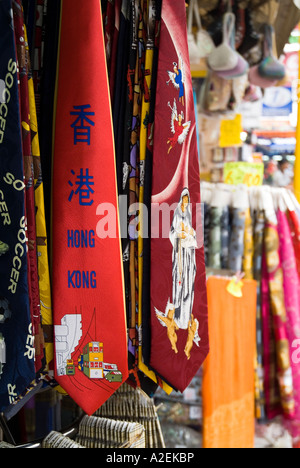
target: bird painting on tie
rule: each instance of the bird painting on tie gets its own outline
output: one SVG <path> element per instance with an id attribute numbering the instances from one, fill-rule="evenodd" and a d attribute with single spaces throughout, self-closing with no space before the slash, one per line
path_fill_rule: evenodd
<path id="1" fill-rule="evenodd" d="M 188 135 L 191 125 L 191 121 L 188 122 L 184 122 L 184 114 L 182 111 L 179 115 L 177 108 L 176 101 L 174 98 L 174 103 L 172 108 L 170 102 L 168 104 L 172 112 L 171 119 L 171 129 L 173 136 L 168 139 L 167 144 L 169 145 L 168 152 L 169 155 L 174 147 L 178 144 L 182 145 L 186 139 Z"/>
<path id="2" fill-rule="evenodd" d="M 185 73 L 183 59 L 181 55 L 179 55 L 179 61 L 178 59 L 179 64 L 175 62 L 173 62 L 173 71 L 168 71 L 169 79 L 167 82 L 168 86 L 170 82 L 171 82 L 175 88 L 175 89 L 179 90 L 179 102 L 183 105 L 181 106 L 185 106 Z"/>

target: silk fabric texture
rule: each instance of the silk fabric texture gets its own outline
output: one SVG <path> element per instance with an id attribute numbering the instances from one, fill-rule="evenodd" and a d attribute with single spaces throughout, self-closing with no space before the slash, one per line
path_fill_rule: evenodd
<path id="1" fill-rule="evenodd" d="M 284 292 L 284 277 L 280 255 L 280 246 L 278 226 L 269 220 L 266 220 L 264 246 L 265 250 L 268 281 L 270 297 L 270 307 L 274 329 L 276 349 L 277 379 L 278 377 L 283 414 L 288 418 L 292 418 L 295 414 L 295 404 L 293 388 L 292 375 L 291 359 L 289 351 L 289 343 L 287 331 L 287 316 Z"/>
<path id="2" fill-rule="evenodd" d="M 35 365 L 37 374 L 44 366 L 44 350 L 43 335 L 41 327 L 41 317 L 39 287 L 37 251 L 36 248 L 36 217 L 35 210 L 34 175 L 30 120 L 29 75 L 29 58 L 26 28 L 24 22 L 23 10 L 21 0 L 16 0 L 13 4 L 13 10 L 18 61 L 20 71 L 19 75 L 20 79 L 20 106 L 22 133 L 23 153 L 25 186 L 26 184 L 25 196 L 26 216 L 27 220 L 28 238 L 27 264 L 29 293 L 31 313 L 32 331 L 35 338 Z"/>
<path id="3" fill-rule="evenodd" d="M 287 317 L 287 335 L 289 342 L 289 349 L 291 360 L 293 388 L 295 403 L 295 414 L 290 424 L 290 428 L 294 441 L 299 442 L 300 438 L 300 368 L 298 363 L 293 361 L 293 354 L 295 350 L 293 343 L 300 338 L 300 287 L 295 254 L 292 238 L 287 216 L 285 212 L 279 210 L 277 214 L 280 245 L 279 251 L 284 275 L 284 288 L 285 302 Z"/>
<path id="4" fill-rule="evenodd" d="M 1 179 L 0 192 L 2 207 L 6 206 L 4 214 L 1 212 L 1 238 L 2 246 L 0 260 L 0 291 L 2 312 L 0 320 L 0 411 L 2 412 L 18 398 L 26 389 L 35 378 L 35 353 L 29 296 L 28 273 L 28 259 L 26 253 L 26 228 L 24 182 L 24 171 L 21 124 L 20 115 L 20 89 L 18 85 L 17 60 L 12 13 L 12 4 L 11 0 L 6 0 L 0 4 L 0 14 L 1 30 L 0 37 L 2 54 L 1 59 L 1 75 L 6 81 L 7 90 L 4 102 L 1 95 L 1 113 L 6 116 L 6 122 L 5 131 L 1 133 L 0 154 L 0 169 Z"/>
<path id="5" fill-rule="evenodd" d="M 238 299 L 227 292 L 228 280 L 223 278 L 216 278 L 212 277 L 207 280 L 208 300 L 210 353 L 204 364 L 203 389 L 203 448 L 254 448 L 255 421 L 254 410 L 254 360 L 256 349 L 256 291 L 257 285 L 255 281 L 245 281 L 242 289 L 243 297 Z"/>

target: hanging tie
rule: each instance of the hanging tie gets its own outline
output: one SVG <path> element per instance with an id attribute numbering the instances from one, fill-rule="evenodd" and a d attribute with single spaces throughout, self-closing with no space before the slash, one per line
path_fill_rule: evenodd
<path id="1" fill-rule="evenodd" d="M 201 231 L 200 185 L 194 101 L 188 49 L 185 1 L 178 2 L 163 0 L 155 116 L 153 168 L 151 264 L 151 349 L 150 366 L 173 387 L 181 391 L 187 387 L 208 354 L 207 306 L 203 241 Z"/>
<path id="2" fill-rule="evenodd" d="M 27 256 L 28 260 L 28 278 L 32 326 L 32 332 L 35 338 L 35 360 L 36 372 L 42 371 L 44 364 L 44 343 L 43 333 L 41 327 L 41 314 L 39 289 L 38 266 L 36 240 L 36 218 L 33 163 L 32 150 L 32 135 L 30 125 L 29 75 L 29 54 L 26 29 L 21 0 L 15 0 L 13 3 L 13 11 L 18 62 L 19 66 L 20 88 L 20 109 L 21 117 L 22 137 L 25 186 L 26 184 L 25 194 L 28 246 Z"/>
<path id="3" fill-rule="evenodd" d="M 80 0 L 62 0 L 59 63 L 57 82 L 57 96 L 53 178 L 53 302 L 55 333 L 56 379 L 66 392 L 91 416 L 119 387 L 128 378 L 127 349 L 124 289 L 119 225 L 115 160 L 111 113 L 102 23 L 101 4 L 100 0 L 90 0 L 87 5 Z M 105 231 L 106 219 L 109 219 L 110 232 Z"/>
<path id="4" fill-rule="evenodd" d="M 25 192 L 21 125 L 20 114 L 20 97 L 18 83 L 17 61 L 12 13 L 12 0 L 5 0 L 0 3 L 0 46 L 1 50 L 0 71 L 0 196 L 0 323 L 0 412 L 13 403 L 26 389 L 35 378 L 35 356 L 34 339 L 30 311 L 27 266 L 27 241 L 25 209 Z"/>

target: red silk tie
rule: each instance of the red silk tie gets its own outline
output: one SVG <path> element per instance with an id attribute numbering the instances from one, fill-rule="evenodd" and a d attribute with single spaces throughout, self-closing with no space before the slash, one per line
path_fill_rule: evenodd
<path id="1" fill-rule="evenodd" d="M 126 321 L 125 313 L 124 287 L 119 226 L 115 160 L 111 113 L 102 24 L 101 0 L 62 0 L 56 115 L 53 176 L 53 269 L 53 302 L 55 333 L 56 378 L 59 384 L 90 416 L 109 398 L 128 377 Z M 109 223 L 116 230 L 105 233 L 106 216 L 110 216 Z"/>
<path id="2" fill-rule="evenodd" d="M 199 166 L 197 144 L 195 114 L 192 83 L 188 51 L 185 1 L 163 0 L 156 104 L 155 115 L 153 167 L 151 263 L 151 347 L 150 366 L 173 387 L 181 391 L 187 387 L 208 354 L 208 329 L 205 267 L 201 218 Z"/>

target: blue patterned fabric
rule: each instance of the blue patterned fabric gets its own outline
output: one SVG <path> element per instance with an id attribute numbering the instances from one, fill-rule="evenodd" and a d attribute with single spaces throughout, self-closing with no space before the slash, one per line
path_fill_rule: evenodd
<path id="1" fill-rule="evenodd" d="M 28 290 L 27 271 L 27 245 L 24 191 L 24 179 L 22 145 L 17 69 L 15 43 L 12 14 L 12 0 L 1 0 L 0 5 L 0 152 L 0 278 L 0 412 L 4 411 L 26 388 L 35 379 L 34 353 L 34 340 L 32 334 Z"/>

